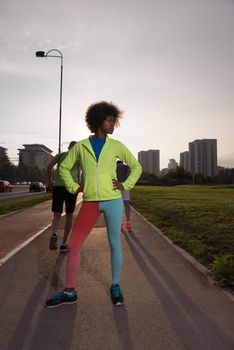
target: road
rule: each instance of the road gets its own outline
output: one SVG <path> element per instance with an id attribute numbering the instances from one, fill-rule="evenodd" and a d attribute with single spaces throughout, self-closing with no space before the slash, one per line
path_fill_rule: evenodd
<path id="1" fill-rule="evenodd" d="M 48 251 L 50 227 L 43 231 L 33 240 L 0 266 L 0 290 L 1 304 L 0 327 L 1 331 L 0 349 L 13 350 L 155 350 L 234 350 L 234 310 L 233 303 L 219 287 L 211 284 L 205 275 L 201 272 L 169 243 L 155 227 L 147 222 L 134 210 L 132 214 L 133 231 L 122 231 L 122 242 L 124 261 L 121 285 L 125 298 L 125 305 L 117 308 L 112 306 L 109 294 L 111 279 L 110 262 L 110 254 L 104 221 L 102 216 L 93 229 L 83 247 L 81 255 L 81 266 L 76 285 L 79 297 L 78 304 L 64 305 L 57 309 L 47 310 L 42 307 L 46 298 L 63 287 L 66 273 L 66 256 L 60 254 L 56 251 Z M 0 219 L 2 239 L 11 236 L 11 241 L 24 233 L 32 234 L 51 221 L 50 201 L 48 201 Z M 64 225 L 64 217 L 58 232 L 60 243 Z"/>
<path id="2" fill-rule="evenodd" d="M 15 185 L 12 192 L 0 192 L 0 203 L 6 202 L 10 202 L 21 199 L 25 199 L 32 196 L 44 194 L 46 193 L 45 191 L 41 192 L 29 192 L 29 186 L 27 185 Z"/>

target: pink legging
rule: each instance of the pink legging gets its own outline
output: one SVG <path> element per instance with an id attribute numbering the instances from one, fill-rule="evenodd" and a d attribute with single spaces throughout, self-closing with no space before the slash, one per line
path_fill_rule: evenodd
<path id="1" fill-rule="evenodd" d="M 102 211 L 106 219 L 109 242 L 111 249 L 112 276 L 114 279 L 114 283 L 118 283 L 122 265 L 122 253 L 120 239 L 120 228 L 123 209 L 123 204 L 122 197 L 118 199 L 98 202 L 83 202 L 72 230 L 71 238 L 68 243 L 67 269 L 66 282 L 66 288 L 74 288 L 76 279 L 80 264 L 80 251 L 83 244 L 88 235 L 95 224 Z"/>

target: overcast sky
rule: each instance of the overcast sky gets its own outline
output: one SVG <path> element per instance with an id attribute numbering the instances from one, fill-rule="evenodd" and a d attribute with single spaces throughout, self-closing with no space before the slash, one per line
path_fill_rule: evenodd
<path id="1" fill-rule="evenodd" d="M 10 157 L 17 157 L 17 149 L 28 143 L 42 143 L 51 149 L 56 155 L 58 147 L 60 58 L 36 58 L 35 52 L 39 50 L 47 51 L 54 48 L 61 50 L 64 57 L 62 124 L 62 142 L 63 150 L 67 149 L 67 142 L 87 137 L 89 132 L 84 123 L 85 111 L 91 103 L 102 100 L 112 101 L 125 111 L 120 127 L 114 132 L 113 137 L 125 143 L 136 157 L 139 150 L 160 149 L 160 168 L 167 167 L 169 158 L 174 158 L 179 162 L 179 153 L 188 149 L 188 143 L 196 139 L 207 138 L 218 138 L 218 158 L 234 153 L 234 1 L 228 0 L 82 0 L 0 0 L 0 145 L 7 148 Z"/>

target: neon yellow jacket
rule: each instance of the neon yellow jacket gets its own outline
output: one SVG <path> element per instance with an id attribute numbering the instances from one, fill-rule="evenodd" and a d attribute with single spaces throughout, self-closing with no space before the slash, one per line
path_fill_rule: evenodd
<path id="1" fill-rule="evenodd" d="M 106 140 L 99 157 L 98 162 L 96 160 L 95 154 L 88 138 L 84 140 L 77 142 L 77 144 L 73 146 L 66 157 L 62 162 L 59 168 L 59 173 L 68 191 L 74 193 L 78 190 L 79 184 L 73 180 L 70 171 L 77 160 L 79 159 L 82 171 L 84 183 L 83 196 L 83 201 L 95 201 L 116 199 L 121 197 L 121 191 L 113 189 L 112 179 L 116 179 L 116 161 L 119 159 L 126 163 L 131 169 L 131 173 L 127 179 L 123 184 L 125 190 L 129 190 L 133 188 L 141 174 L 142 170 L 141 166 L 136 159 L 127 148 L 119 141 L 106 137 Z"/>

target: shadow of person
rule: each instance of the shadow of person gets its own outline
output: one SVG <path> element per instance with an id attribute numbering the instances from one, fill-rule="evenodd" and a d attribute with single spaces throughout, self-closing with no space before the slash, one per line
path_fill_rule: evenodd
<path id="1" fill-rule="evenodd" d="M 121 344 L 122 348 L 122 350 L 132 350 L 132 343 L 130 335 L 128 319 L 127 311 L 126 310 L 125 305 L 121 305 L 123 306 L 113 306 L 113 314 L 116 327 L 119 340 Z"/>
<path id="2" fill-rule="evenodd" d="M 16 328 L 13 335 L 12 336 L 8 347 L 7 350 L 25 349 L 24 344 L 25 340 L 28 336 L 31 323 L 33 317 L 35 313 L 38 303 L 40 300 L 45 288 L 46 288 L 47 282 L 46 278 L 41 278 L 36 285 L 32 292 L 24 310 Z"/>
<path id="3" fill-rule="evenodd" d="M 62 264 L 65 258 L 65 255 L 63 254 L 59 254 L 56 260 L 54 268 L 52 272 L 52 276 L 51 281 L 46 298 L 50 296 L 51 294 L 59 289 L 65 288 L 64 287 L 64 283 L 61 279 L 59 274 L 62 266 Z"/>
<path id="4" fill-rule="evenodd" d="M 33 336 L 30 345 L 29 349 L 39 350 L 44 349 L 70 349 L 72 342 L 72 337 L 73 329 L 77 312 L 77 304 L 73 304 L 71 305 L 62 305 L 57 308 L 50 309 L 42 308 L 36 324 Z M 65 256 L 64 254 L 59 254 L 56 260 L 52 275 L 51 282 L 48 289 L 47 295 L 45 299 L 49 297 L 55 292 L 59 290 L 64 288 L 64 283 L 60 277 L 60 272 Z"/>
<path id="5" fill-rule="evenodd" d="M 142 272 L 144 276 L 148 281 L 158 297 L 166 315 L 173 327 L 185 349 L 198 350 L 207 349 L 218 350 L 223 349 L 228 350 L 233 348 L 232 340 L 222 332 L 214 322 L 197 306 L 178 284 L 173 276 L 167 271 L 163 267 L 159 262 L 144 246 L 139 240 L 132 229 L 130 235 L 125 232 L 123 234 L 135 260 Z M 149 261 L 156 273 L 160 276 L 160 280 L 147 265 L 146 260 Z M 144 253 L 148 260 L 143 258 L 139 251 Z"/>
<path id="6" fill-rule="evenodd" d="M 63 349 L 69 350 L 72 344 L 72 335 L 78 308 L 77 304 L 73 304 L 71 305 L 62 305 L 59 307 L 51 310 L 43 309 L 40 314 L 38 319 L 32 339 L 30 343 L 29 349 L 37 350 L 46 349 L 56 350 Z M 79 330 L 76 329 L 76 335 Z"/>
<path id="7" fill-rule="evenodd" d="M 10 340 L 7 350 L 26 349 L 60 349 L 60 344 L 64 344 L 64 349 L 69 349 L 71 342 L 72 329 L 77 309 L 76 305 L 69 305 L 68 308 L 61 306 L 61 309 L 52 311 L 44 309 L 42 305 L 42 297 L 46 290 L 48 285 L 48 274 L 41 276 L 35 287 L 34 287 L 20 318 L 17 326 Z M 62 287 L 63 283 L 59 276 L 61 267 L 65 256 L 60 254 L 57 258 L 52 273 L 51 283 L 49 285 L 46 299 L 56 290 Z M 64 322 L 69 326 L 69 330 L 64 331 Z M 39 266 L 38 268 L 41 273 L 44 269 Z M 39 304 L 41 309 L 38 314 L 38 308 Z M 34 334 L 31 333 L 34 327 Z"/>

